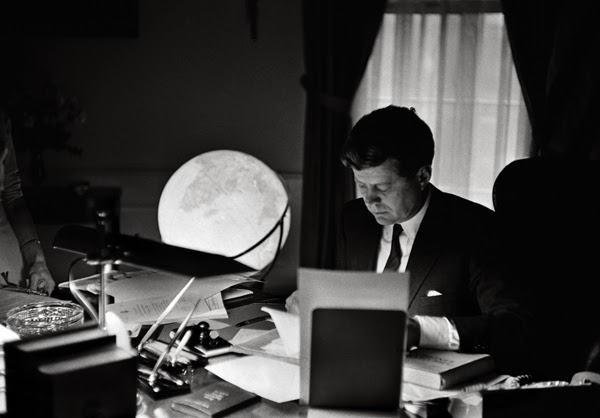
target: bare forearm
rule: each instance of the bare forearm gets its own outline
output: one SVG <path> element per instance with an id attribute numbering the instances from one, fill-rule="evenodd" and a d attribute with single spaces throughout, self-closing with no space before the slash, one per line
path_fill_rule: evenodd
<path id="1" fill-rule="evenodd" d="M 9 222 L 13 229 L 20 246 L 23 247 L 27 242 L 38 239 L 36 230 L 28 208 L 26 205 L 24 198 L 20 197 L 9 203 L 4 205 L 5 211 Z"/>
<path id="2" fill-rule="evenodd" d="M 30 288 L 51 293 L 55 287 L 55 283 L 47 267 L 46 262 L 41 244 L 38 239 L 36 229 L 28 209 L 23 198 L 21 197 L 13 200 L 10 204 L 4 204 L 6 214 L 17 238 L 25 267 L 27 272 L 27 283 Z"/>

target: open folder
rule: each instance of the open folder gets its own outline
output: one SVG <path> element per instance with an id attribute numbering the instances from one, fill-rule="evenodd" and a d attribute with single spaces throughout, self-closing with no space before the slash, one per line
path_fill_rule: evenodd
<path id="1" fill-rule="evenodd" d="M 300 309 L 300 337 L 302 341 L 300 355 L 300 400 L 301 404 L 343 408 L 348 406 L 340 403 L 335 391 L 343 390 L 347 399 L 353 399 L 352 389 L 363 401 L 363 405 L 352 405 L 352 407 L 385 408 L 389 406 L 390 397 L 384 401 L 375 395 L 370 399 L 364 396 L 364 392 L 369 390 L 368 383 L 381 378 L 387 379 L 397 388 L 394 397 L 397 407 L 400 403 L 402 367 L 404 357 L 406 325 L 406 312 L 408 305 L 409 273 L 393 273 L 353 272 L 307 269 L 299 269 L 298 282 Z M 363 386 L 341 388 L 339 379 L 323 370 L 331 361 L 336 361 L 335 367 L 342 370 L 346 367 L 361 375 L 352 376 L 354 382 L 364 382 Z M 361 333 L 368 337 L 356 347 L 347 339 L 349 331 L 360 337 Z M 376 367 L 378 361 L 387 362 L 391 355 L 396 359 L 390 369 Z M 365 368 L 354 367 L 366 356 L 373 362 L 373 367 Z M 357 325 L 357 329 L 338 328 L 345 320 Z M 337 346 L 339 358 L 324 352 L 329 347 Z M 389 349 L 395 352 L 378 359 L 372 359 Z M 318 337 L 321 341 L 312 341 Z M 314 367 L 319 367 L 318 373 Z M 365 326 L 372 328 L 365 330 Z M 333 330 L 328 333 L 327 328 Z"/>

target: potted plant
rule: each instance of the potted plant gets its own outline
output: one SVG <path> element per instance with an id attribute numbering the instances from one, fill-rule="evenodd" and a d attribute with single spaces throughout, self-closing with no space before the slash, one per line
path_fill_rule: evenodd
<path id="1" fill-rule="evenodd" d="M 9 105 L 7 111 L 11 119 L 13 142 L 17 151 L 28 151 L 30 160 L 29 173 L 33 186 L 40 186 L 45 178 L 44 152 L 49 149 L 57 151 L 66 151 L 73 154 L 80 155 L 82 151 L 79 147 L 74 146 L 69 143 L 74 125 L 85 123 L 86 115 L 81 105 L 76 97 L 63 95 L 54 82 L 49 81 L 34 89 L 25 89 Z"/>

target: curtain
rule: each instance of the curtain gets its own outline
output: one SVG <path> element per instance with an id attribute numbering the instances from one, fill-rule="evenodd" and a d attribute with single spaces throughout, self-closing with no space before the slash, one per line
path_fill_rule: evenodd
<path id="1" fill-rule="evenodd" d="M 509 44 L 498 3 L 496 14 L 489 6 L 492 2 L 481 2 L 485 7 L 478 11 L 471 8 L 477 2 L 441 2 L 436 9 L 426 2 L 412 2 L 413 5 L 429 5 L 426 9 L 409 9 L 408 4 L 399 2 L 386 13 L 365 77 L 354 102 L 353 113 L 354 120 L 377 108 L 392 104 L 416 108 L 418 115 L 428 123 L 433 132 L 436 146 L 432 182 L 442 189 L 493 208 L 492 191 L 494 180 L 503 167 L 511 161 L 529 155 L 530 127 L 511 57 Z M 465 4 L 471 7 L 461 11 Z"/>
<path id="2" fill-rule="evenodd" d="M 600 30 L 593 2 L 548 2 L 540 0 L 502 0 L 502 6 L 515 64 L 532 126 L 533 142 L 536 156 L 551 158 L 600 160 L 600 125 L 596 120 L 600 112 L 600 64 L 597 58 L 600 41 Z"/>
<path id="3" fill-rule="evenodd" d="M 335 227 L 343 203 L 353 196 L 353 183 L 349 172 L 339 161 L 339 153 L 351 127 L 350 109 L 352 100 L 362 77 L 385 10 L 385 0 L 303 0 L 303 24 L 305 73 L 302 80 L 307 96 L 305 120 L 305 139 L 303 169 L 302 223 L 300 265 L 304 267 L 323 268 L 333 268 L 335 257 Z"/>

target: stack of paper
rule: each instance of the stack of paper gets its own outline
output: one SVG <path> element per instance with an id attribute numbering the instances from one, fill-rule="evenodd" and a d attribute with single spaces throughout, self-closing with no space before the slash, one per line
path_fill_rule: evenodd
<path id="1" fill-rule="evenodd" d="M 107 311 L 116 313 L 123 321 L 131 333 L 142 326 L 154 323 L 173 299 L 188 282 L 190 277 L 151 270 L 141 270 L 130 272 L 115 271 L 109 275 L 106 285 L 106 293 L 114 298 L 115 303 L 107 305 Z M 191 320 L 197 320 L 211 318 L 226 318 L 227 314 L 220 292 L 238 283 L 246 282 L 247 278 L 241 275 L 223 275 L 213 277 L 196 279 L 191 285 L 179 302 L 164 320 L 165 323 L 182 321 L 193 308 L 197 301 L 201 300 L 194 312 Z M 99 275 L 94 275 L 73 281 L 73 285 L 80 290 L 84 290 L 95 294 L 99 294 Z M 61 287 L 68 287 L 69 283 L 61 283 Z"/>

